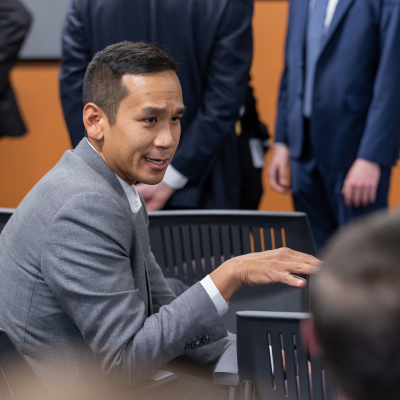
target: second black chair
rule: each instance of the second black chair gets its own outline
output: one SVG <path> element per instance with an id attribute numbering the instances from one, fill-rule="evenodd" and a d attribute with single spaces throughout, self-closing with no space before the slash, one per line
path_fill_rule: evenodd
<path id="1" fill-rule="evenodd" d="M 327 378 L 321 360 L 311 355 L 308 350 L 308 345 L 304 346 L 300 333 L 300 321 L 311 317 L 310 314 L 300 313 L 255 312 L 248 311 L 237 313 L 237 352 L 240 384 L 242 392 L 242 400 L 332 400 L 336 399 L 335 388 Z"/>

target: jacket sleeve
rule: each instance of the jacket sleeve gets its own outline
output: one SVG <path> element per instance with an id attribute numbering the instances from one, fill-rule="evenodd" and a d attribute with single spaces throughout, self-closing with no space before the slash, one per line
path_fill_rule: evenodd
<path id="1" fill-rule="evenodd" d="M 43 276 L 56 299 L 78 329 L 104 372 L 125 382 L 133 384 L 145 378 L 174 358 L 190 350 L 187 346 L 201 338 L 203 343 L 211 343 L 227 336 L 226 330 L 210 298 L 199 282 L 168 305 L 161 307 L 158 313 L 146 318 L 144 311 L 146 307 L 139 297 L 139 291 L 135 286 L 131 268 L 141 268 L 132 263 L 129 256 L 132 233 L 130 224 L 125 223 L 127 216 L 116 201 L 102 193 L 93 192 L 76 196 L 63 205 L 54 216 L 47 229 L 46 238 L 42 246 L 41 257 L 41 267 Z"/>
<path id="2" fill-rule="evenodd" d="M 279 94 L 278 103 L 277 117 L 275 131 L 275 142 L 278 143 L 288 144 L 287 137 L 287 107 L 286 109 L 287 103 L 287 67 L 286 64 L 282 75 Z"/>
<path id="3" fill-rule="evenodd" d="M 69 6 L 64 23 L 62 37 L 62 60 L 59 78 L 61 102 L 66 123 L 70 136 L 73 147 L 76 147 L 85 135 L 85 130 L 82 118 L 83 107 L 82 102 L 82 94 L 83 82 L 86 69 L 92 58 L 89 42 L 78 6 L 78 1 L 72 0 Z"/>
<path id="4" fill-rule="evenodd" d="M 253 0 L 230 0 L 228 4 L 218 30 L 209 63 L 202 101 L 196 116 L 185 132 L 172 162 L 173 167 L 191 180 L 199 179 L 208 166 L 218 154 L 226 139 L 235 132 L 235 123 L 238 118 L 240 108 L 244 101 L 245 92 L 249 79 L 249 74 L 252 58 L 252 29 L 251 22 L 253 10 Z"/>
<path id="5" fill-rule="evenodd" d="M 0 2 L 0 91 L 8 82 L 8 75 L 11 69 L 17 60 L 19 51 L 21 47 L 29 29 L 31 21 L 31 17 L 28 11 L 19 0 L 4 0 Z"/>
<path id="6" fill-rule="evenodd" d="M 400 2 L 396 0 L 383 0 L 382 3 L 380 23 L 380 57 L 373 90 L 373 97 L 368 112 L 365 129 L 359 147 L 357 157 L 365 159 L 377 163 L 383 166 L 391 166 L 395 164 L 399 155 L 400 143 L 400 77 L 399 73 L 400 57 Z"/>

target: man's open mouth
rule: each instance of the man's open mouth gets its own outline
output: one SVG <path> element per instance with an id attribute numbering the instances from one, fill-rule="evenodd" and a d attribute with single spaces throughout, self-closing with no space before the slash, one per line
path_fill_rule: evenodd
<path id="1" fill-rule="evenodd" d="M 144 158 L 147 160 L 155 164 L 160 165 L 164 164 L 166 161 L 166 159 L 154 159 L 146 157 Z"/>

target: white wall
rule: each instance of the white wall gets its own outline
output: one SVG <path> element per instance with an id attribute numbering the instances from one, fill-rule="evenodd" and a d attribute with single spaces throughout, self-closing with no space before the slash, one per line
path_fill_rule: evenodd
<path id="1" fill-rule="evenodd" d="M 61 34 L 64 17 L 70 0 L 21 0 L 29 10 L 33 17 L 33 22 L 29 34 L 24 43 L 20 56 L 23 59 L 59 59 L 61 56 Z"/>

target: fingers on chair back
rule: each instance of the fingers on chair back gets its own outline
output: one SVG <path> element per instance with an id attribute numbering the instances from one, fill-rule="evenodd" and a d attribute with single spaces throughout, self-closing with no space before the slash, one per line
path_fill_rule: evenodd
<path id="1" fill-rule="evenodd" d="M 310 318 L 310 314 L 298 313 L 256 312 L 246 311 L 237 313 L 237 335 L 239 378 L 242 389 L 242 400 L 248 400 L 252 399 L 279 400 L 332 400 L 336 399 L 335 387 L 327 377 L 321 360 L 310 355 L 308 350 L 308 346 L 303 344 L 300 334 L 300 320 Z M 248 391 L 251 386 L 252 392 Z"/>
<path id="2" fill-rule="evenodd" d="M 298 251 L 314 255 L 315 250 L 307 217 L 305 213 L 280 213 L 253 211 L 198 210 L 194 211 L 165 211 L 149 213 L 149 232 L 152 251 L 165 276 L 181 280 L 186 285 L 191 286 L 202 279 L 225 261 L 233 257 L 253 252 L 258 252 L 286 246 Z M 299 290 L 280 284 L 262 287 L 243 287 L 231 298 L 229 312 L 222 317 L 228 330 L 236 333 L 236 311 L 246 310 L 299 312 L 308 310 L 308 287 Z"/>
<path id="3" fill-rule="evenodd" d="M 151 248 L 166 277 L 171 277 L 183 280 L 186 285 L 190 286 L 199 281 L 225 261 L 232 257 L 254 252 L 258 252 L 286 246 L 299 251 L 314 255 L 315 250 L 307 217 L 304 213 L 282 213 L 242 211 L 198 210 L 194 211 L 165 211 L 149 213 L 150 224 L 149 229 Z"/>

